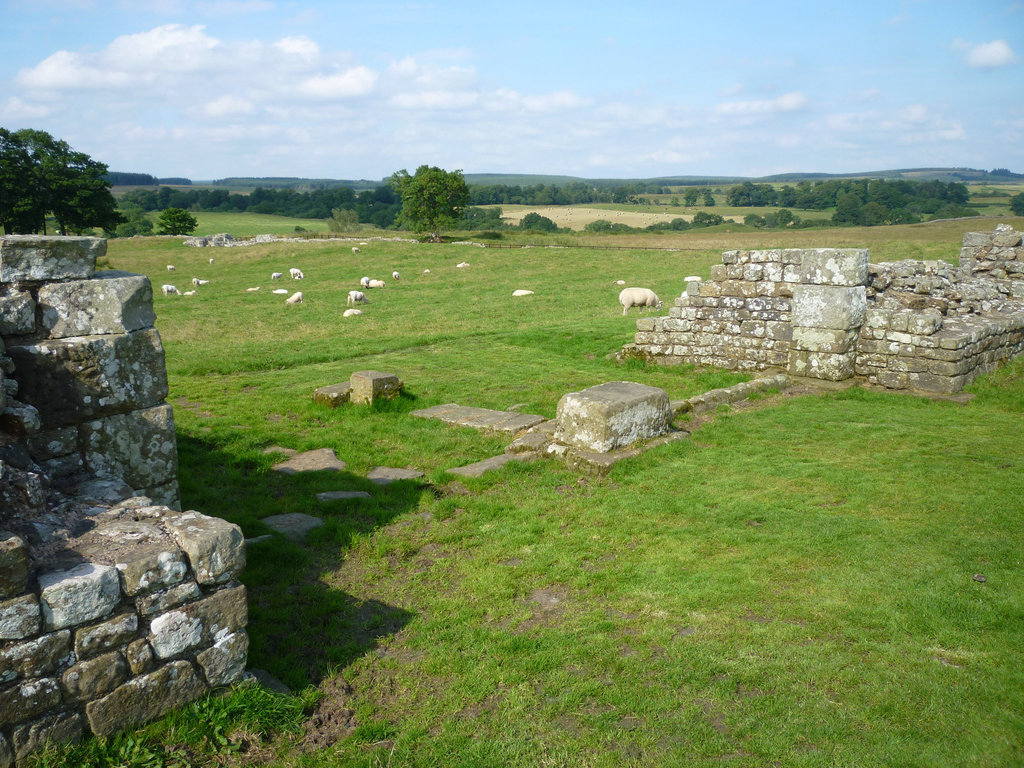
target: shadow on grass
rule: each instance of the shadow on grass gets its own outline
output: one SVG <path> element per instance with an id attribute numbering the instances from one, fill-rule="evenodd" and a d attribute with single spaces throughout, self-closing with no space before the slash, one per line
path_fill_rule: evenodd
<path id="1" fill-rule="evenodd" d="M 328 585 L 323 577 L 340 567 L 354 537 L 367 535 L 417 506 L 426 488 L 405 480 L 384 487 L 345 471 L 316 471 L 287 475 L 267 469 L 268 460 L 257 451 L 227 448 L 189 435 L 178 434 L 179 473 L 183 506 L 239 524 L 247 538 L 270 533 L 272 538 L 247 546 L 247 566 L 241 578 L 248 590 L 250 651 L 249 667 L 265 669 L 294 690 L 320 681 L 374 648 L 382 638 L 399 631 L 414 614 L 375 600 L 363 600 Z M 270 515 L 297 512 L 320 517 L 325 525 L 313 530 L 300 545 L 271 530 L 261 519 Z M 371 498 L 320 503 L 315 494 L 335 490 L 367 491 Z"/>

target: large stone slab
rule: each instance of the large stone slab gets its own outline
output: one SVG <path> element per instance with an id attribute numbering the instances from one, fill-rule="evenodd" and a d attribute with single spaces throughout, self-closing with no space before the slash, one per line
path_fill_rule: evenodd
<path id="1" fill-rule="evenodd" d="M 104 416 L 157 405 L 165 399 L 168 389 L 163 348 L 156 329 L 148 329 L 120 335 L 87 336 L 50 340 L 8 348 L 8 354 L 14 360 L 22 399 L 37 408 L 46 428 L 62 426 Z"/>
<path id="2" fill-rule="evenodd" d="M 296 454 L 287 460 L 274 465 L 272 469 L 287 475 L 301 472 L 325 470 L 338 471 L 345 469 L 346 463 L 336 457 L 334 450 L 329 448 L 322 448 Z"/>
<path id="3" fill-rule="evenodd" d="M 58 629 L 85 623 L 108 615 L 119 601 L 121 594 L 117 571 L 114 567 L 85 563 L 69 570 L 44 574 L 39 577 L 40 595 L 44 624 L 49 629 Z"/>
<path id="4" fill-rule="evenodd" d="M 0 295 L 0 335 L 4 336 L 17 335 L 32 333 L 35 329 L 35 317 L 36 303 L 28 291 L 14 291 L 6 295 Z"/>
<path id="5" fill-rule="evenodd" d="M 208 585 L 228 582 L 240 573 L 245 564 L 244 537 L 239 527 L 222 519 L 205 515 L 191 510 L 179 515 L 168 516 L 165 521 L 168 532 L 180 547 L 185 551 L 199 584 Z"/>
<path id="6" fill-rule="evenodd" d="M 803 250 L 801 258 L 801 281 L 806 284 L 840 286 L 851 286 L 866 285 L 868 277 L 869 249 L 843 249 L 821 248 Z"/>
<path id="7" fill-rule="evenodd" d="M 536 453 L 519 453 L 515 454 L 503 454 L 464 466 L 450 469 L 449 473 L 465 477 L 480 477 L 486 472 L 494 469 L 498 469 L 513 461 L 526 461 L 537 457 Z"/>
<path id="8" fill-rule="evenodd" d="M 86 278 L 94 273 L 96 260 L 106 254 L 107 244 L 105 239 L 92 237 L 70 237 L 27 235 L 7 235 L 0 238 L 0 282 L 59 280 Z"/>
<path id="9" fill-rule="evenodd" d="M 131 679 L 106 696 L 86 704 L 86 715 L 92 732 L 99 736 L 105 736 L 120 730 L 141 725 L 165 714 L 175 708 L 199 698 L 207 689 L 189 662 L 183 660 L 172 662 L 151 673 Z"/>
<path id="10" fill-rule="evenodd" d="M 175 430 L 172 408 L 167 403 L 83 423 L 79 428 L 86 467 L 95 473 L 120 477 L 134 488 L 143 489 L 161 485 L 177 478 L 178 467 Z"/>
<path id="11" fill-rule="evenodd" d="M 292 541 L 302 542 L 311 531 L 324 525 L 323 519 L 302 513 L 287 513 L 274 515 L 263 518 L 263 522 L 272 529 L 279 532 Z"/>
<path id="12" fill-rule="evenodd" d="M 596 452 L 606 452 L 667 433 L 672 419 L 672 412 L 668 395 L 663 390 L 638 383 L 621 381 L 605 383 L 579 392 L 566 393 L 560 400 L 557 409 L 558 426 L 555 432 L 555 440 L 570 446 Z"/>
<path id="13" fill-rule="evenodd" d="M 149 278 L 122 271 L 97 272 L 91 280 L 79 280 L 48 284 L 41 287 L 38 296 L 38 304 L 41 311 L 41 324 L 51 338 L 124 333 L 152 327 L 155 320 L 152 289 Z"/>
<path id="14" fill-rule="evenodd" d="M 857 286 L 805 285 L 801 284 L 793 286 L 792 322 L 794 326 L 847 330 L 859 328 L 864 322 L 867 306 L 865 286 Z"/>
<path id="15" fill-rule="evenodd" d="M 330 385 L 317 388 L 314 392 L 313 397 L 313 402 L 332 408 L 335 408 L 349 402 L 351 387 L 348 382 L 338 384 Z"/>
<path id="16" fill-rule="evenodd" d="M 413 411 L 411 415 L 422 418 L 437 419 L 447 424 L 470 427 L 485 430 L 514 433 L 530 428 L 546 421 L 545 417 L 537 415 L 464 406 L 453 403 L 449 403 Z"/>
<path id="17" fill-rule="evenodd" d="M 402 390 L 403 384 L 397 375 L 371 370 L 354 372 L 350 377 L 350 398 L 352 403 L 359 404 L 372 404 L 375 400 L 384 399 L 392 399 L 398 397 Z"/>

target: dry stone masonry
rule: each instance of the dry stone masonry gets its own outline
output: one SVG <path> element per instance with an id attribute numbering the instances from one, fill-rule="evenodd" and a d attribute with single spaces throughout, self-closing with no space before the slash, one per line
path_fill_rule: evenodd
<path id="1" fill-rule="evenodd" d="M 7 236 L 0 239 L 0 768 L 17 763 L 48 741 L 75 741 L 88 731 L 102 735 L 142 724 L 217 687 L 239 681 L 245 669 L 248 648 L 245 589 L 236 579 L 244 565 L 243 539 L 239 527 L 194 511 L 178 512 L 177 456 L 162 345 L 154 324 L 151 286 L 144 276 L 94 269 L 107 244 L 98 238 Z"/>
<path id="2" fill-rule="evenodd" d="M 712 267 L 710 279 L 686 278 L 686 290 L 665 317 L 638 319 L 635 342 L 622 352 L 668 364 L 689 363 L 739 370 L 781 369 L 792 375 L 839 381 L 857 375 L 884 387 L 946 393 L 958 392 L 975 377 L 1024 350 L 1024 250 L 1021 233 L 1003 224 L 992 233 L 967 233 L 958 268 L 945 262 L 906 261 L 870 265 L 867 249 L 784 249 L 723 252 L 722 264 Z"/>

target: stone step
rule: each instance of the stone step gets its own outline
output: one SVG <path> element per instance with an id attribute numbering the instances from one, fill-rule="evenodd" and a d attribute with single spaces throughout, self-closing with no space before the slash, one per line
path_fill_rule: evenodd
<path id="1" fill-rule="evenodd" d="M 454 468 L 447 470 L 452 474 L 467 477 L 480 477 L 486 472 L 493 469 L 497 469 L 507 464 L 512 461 L 527 461 L 538 457 L 538 453 L 533 452 L 528 453 L 504 454 L 496 456 L 461 467 Z"/>
<path id="2" fill-rule="evenodd" d="M 447 424 L 470 427 L 478 429 L 514 433 L 537 425 L 547 420 L 544 416 L 463 406 L 453 403 L 449 403 L 413 411 L 411 415 L 422 418 L 437 419 Z"/>
<path id="3" fill-rule="evenodd" d="M 281 533 L 291 540 L 301 542 L 305 539 L 309 532 L 323 525 L 324 521 L 319 518 L 301 513 L 287 513 L 263 518 L 262 522 L 272 529 Z"/>
<path id="4" fill-rule="evenodd" d="M 337 458 L 333 449 L 323 448 L 295 454 L 287 460 L 274 465 L 273 469 L 284 474 L 293 474 L 299 472 L 326 470 L 338 471 L 346 468 L 345 462 Z"/>

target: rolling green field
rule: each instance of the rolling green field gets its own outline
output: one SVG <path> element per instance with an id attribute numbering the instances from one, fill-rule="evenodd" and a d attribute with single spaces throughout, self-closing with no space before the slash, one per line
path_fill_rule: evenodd
<path id="1" fill-rule="evenodd" d="M 520 464 L 456 483 L 446 470 L 501 453 L 510 439 L 416 418 L 409 411 L 447 402 L 554 416 L 560 395 L 611 380 L 631 380 L 664 388 L 674 400 L 747 378 L 718 370 L 617 364 L 610 356 L 633 338 L 636 314 L 623 318 L 613 280 L 651 287 L 669 304 L 689 274 L 706 275 L 727 247 L 870 246 L 874 262 L 908 257 L 957 259 L 963 231 L 992 229 L 992 220 L 821 232 L 704 232 L 652 238 L 587 240 L 584 247 L 509 249 L 372 241 L 353 255 L 350 242 L 279 243 L 233 249 L 190 249 L 170 237 L 109 242 L 109 265 L 147 274 L 155 285 L 198 277 L 212 281 L 194 296 L 154 297 L 177 426 L 183 505 L 239 523 L 248 537 L 269 533 L 262 518 L 300 511 L 325 520 L 303 547 L 276 536 L 248 551 L 250 667 L 266 669 L 302 696 L 261 698 L 249 688 L 199 703 L 136 734 L 46 755 L 46 765 L 519 766 L 1019 766 L 1024 745 L 1024 620 L 1021 435 L 1024 424 L 1024 360 L 976 381 L 968 403 L 863 388 L 761 397 L 749 407 L 722 409 L 688 438 L 618 464 L 606 478 L 580 475 L 553 459 Z M 330 409 L 311 403 L 312 390 L 366 369 L 394 372 L 405 381 L 406 396 L 383 406 Z M 344 472 L 279 475 L 273 446 L 302 450 L 329 447 L 348 465 Z M 359 318 L 342 318 L 346 295 L 364 274 L 386 280 Z M 378 487 L 364 476 L 376 465 L 423 470 L 426 480 Z M 303 304 L 286 306 L 269 274 L 295 266 L 307 275 L 282 287 L 304 292 Z M 317 492 L 366 489 L 371 500 L 318 503 Z M 536 295 L 513 299 L 517 287 Z"/>

